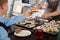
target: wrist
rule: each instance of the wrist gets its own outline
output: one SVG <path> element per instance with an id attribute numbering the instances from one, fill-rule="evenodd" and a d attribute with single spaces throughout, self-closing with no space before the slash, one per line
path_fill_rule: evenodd
<path id="1" fill-rule="evenodd" d="M 50 15 L 48 16 L 56 16 L 60 14 L 56 11 L 48 14 Z"/>
<path id="2" fill-rule="evenodd" d="M 51 13 L 48 14 L 50 18 L 52 15 Z"/>

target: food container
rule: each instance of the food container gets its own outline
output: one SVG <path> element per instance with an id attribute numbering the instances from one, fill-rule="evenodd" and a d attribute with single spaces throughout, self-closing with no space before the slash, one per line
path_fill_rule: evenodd
<path id="1" fill-rule="evenodd" d="M 43 24 L 32 29 L 42 30 L 44 33 L 55 35 L 58 34 L 59 31 L 58 27 L 60 26 L 55 22 L 57 21 L 49 21 L 51 22 L 45 23 Z"/>

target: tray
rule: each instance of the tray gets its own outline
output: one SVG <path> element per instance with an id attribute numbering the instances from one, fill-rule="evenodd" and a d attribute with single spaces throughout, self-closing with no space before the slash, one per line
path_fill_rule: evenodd
<path id="1" fill-rule="evenodd" d="M 34 18 L 34 19 L 31 19 L 31 18 L 30 19 L 25 19 L 25 20 L 21 21 L 23 24 L 20 23 L 19 21 L 19 24 L 16 24 L 27 28 L 33 28 L 38 26 L 44 24 L 46 21 L 45 19 L 42 19 L 42 18 L 40 19 L 40 18 Z M 30 23 L 30 22 L 32 22 Z M 31 25 L 30 25 L 31 24 Z"/>
<path id="2" fill-rule="evenodd" d="M 57 32 L 42 32 L 44 33 L 52 35 L 57 35 L 59 33 Z"/>
<path id="3" fill-rule="evenodd" d="M 33 21 L 32 23 L 29 23 L 30 22 L 22 24 L 19 23 L 19 24 L 15 24 L 20 26 L 26 27 L 26 28 L 34 28 L 34 27 L 37 27 L 38 25 L 41 25 L 41 23 L 38 22 L 35 22 L 35 20 L 30 20 Z M 34 22 L 34 23 L 33 23 Z"/>

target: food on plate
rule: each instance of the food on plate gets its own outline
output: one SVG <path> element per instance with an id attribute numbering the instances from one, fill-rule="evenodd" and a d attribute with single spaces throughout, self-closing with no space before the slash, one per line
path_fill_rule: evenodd
<path id="1" fill-rule="evenodd" d="M 23 26 L 28 27 L 26 28 L 31 28 L 36 26 L 37 24 L 38 26 L 38 22 L 36 22 L 36 21 L 32 19 L 32 20 L 27 19 L 25 20 L 20 22 L 20 25 Z"/>
<path id="2" fill-rule="evenodd" d="M 42 29 L 39 25 L 37 28 L 38 29 Z"/>
<path id="3" fill-rule="evenodd" d="M 14 31 L 17 33 L 18 33 L 22 30 L 19 28 L 18 28 Z"/>
<path id="4" fill-rule="evenodd" d="M 34 24 L 30 24 L 34 27 L 37 25 Z"/>
<path id="5" fill-rule="evenodd" d="M 57 21 L 57 23 L 60 23 L 60 21 Z"/>
<path id="6" fill-rule="evenodd" d="M 30 27 L 35 27 L 37 25 L 33 24 L 28 24 L 25 26 Z"/>
<path id="7" fill-rule="evenodd" d="M 59 31 L 56 27 L 52 30 L 54 30 L 54 32 L 58 32 Z"/>
<path id="8" fill-rule="evenodd" d="M 27 23 L 24 22 L 26 21 L 21 21 L 20 24 L 22 24 L 22 25 Z"/>
<path id="9" fill-rule="evenodd" d="M 49 30 L 47 27 L 45 32 L 50 32 L 50 28 Z"/>
<path id="10" fill-rule="evenodd" d="M 53 20 L 54 21 L 47 22 L 49 23 L 44 23 L 44 24 L 37 27 L 37 29 L 43 30 L 45 32 L 50 32 L 54 33 L 55 32 L 59 32 L 58 27 L 59 29 L 59 24 L 57 24 L 57 22 Z"/>
<path id="11" fill-rule="evenodd" d="M 31 31 L 27 30 L 21 30 L 20 32 L 16 34 L 16 32 L 14 32 L 14 35 L 20 37 L 26 37 L 30 35 L 31 35 Z"/>
<path id="12" fill-rule="evenodd" d="M 31 23 L 33 21 L 26 20 L 25 22 L 27 23 Z"/>
<path id="13" fill-rule="evenodd" d="M 31 11 L 33 12 L 37 12 L 39 10 L 32 9 Z"/>

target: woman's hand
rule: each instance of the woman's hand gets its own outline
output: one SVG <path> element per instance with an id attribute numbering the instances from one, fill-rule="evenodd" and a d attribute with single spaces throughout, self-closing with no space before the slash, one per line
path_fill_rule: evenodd
<path id="1" fill-rule="evenodd" d="M 47 13 L 44 13 L 42 16 L 42 18 L 47 18 L 51 16 Z"/>

